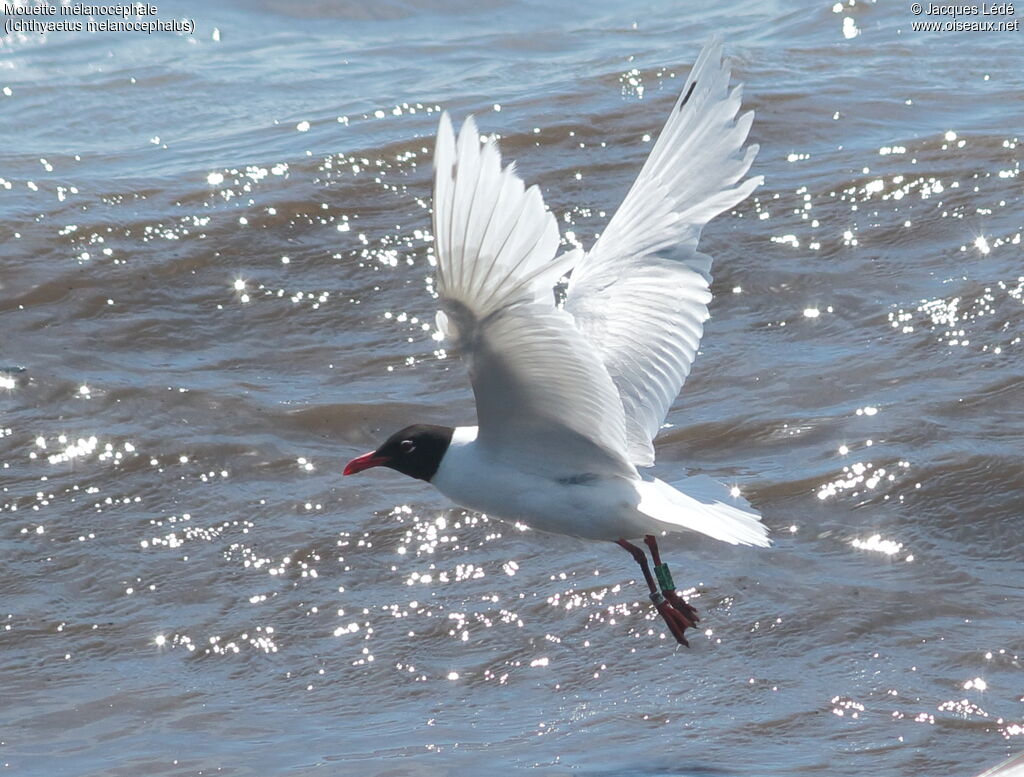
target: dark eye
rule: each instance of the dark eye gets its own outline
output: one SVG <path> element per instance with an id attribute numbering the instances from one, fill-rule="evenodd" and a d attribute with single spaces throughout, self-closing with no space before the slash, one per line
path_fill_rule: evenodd
<path id="1" fill-rule="evenodd" d="M 412 453 L 415 449 L 415 443 L 411 440 L 403 440 L 400 444 L 400 448 L 402 452 L 407 454 Z"/>

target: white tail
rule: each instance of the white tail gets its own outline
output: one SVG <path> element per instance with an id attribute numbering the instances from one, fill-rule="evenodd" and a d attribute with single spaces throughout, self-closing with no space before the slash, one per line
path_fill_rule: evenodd
<path id="1" fill-rule="evenodd" d="M 666 525 L 662 528 L 670 531 L 684 529 L 694 531 L 728 543 L 766 547 L 770 545 L 767 528 L 760 520 L 760 515 L 743 497 L 732 497 L 729 488 L 707 476 L 702 475 L 683 479 L 675 487 L 658 479 L 646 480 L 636 485 L 641 497 L 638 509 L 644 514 Z"/>

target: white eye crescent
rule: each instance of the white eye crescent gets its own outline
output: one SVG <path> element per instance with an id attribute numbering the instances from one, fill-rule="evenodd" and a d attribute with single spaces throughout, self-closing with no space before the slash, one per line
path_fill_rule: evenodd
<path id="1" fill-rule="evenodd" d="M 415 443 L 411 440 L 403 440 L 400 444 L 400 448 L 403 453 L 412 453 L 415 449 Z"/>

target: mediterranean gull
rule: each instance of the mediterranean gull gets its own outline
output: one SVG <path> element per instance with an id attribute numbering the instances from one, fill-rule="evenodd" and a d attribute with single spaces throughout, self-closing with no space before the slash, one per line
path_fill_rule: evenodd
<path id="1" fill-rule="evenodd" d="M 697 532 L 728 543 L 761 546 L 771 544 L 758 513 L 732 490 L 706 476 L 685 477 L 672 486 L 639 470 L 654 465 L 654 439 L 690 371 L 708 313 L 711 257 L 696 250 L 701 230 L 713 217 L 739 204 L 763 181 L 760 176 L 746 177 L 758 147 L 746 144 L 754 113 L 740 114 L 741 87 L 729 88 L 730 68 L 722 61 L 720 41 L 712 40 L 702 50 L 658 139 L 624 201 L 588 253 L 577 248 L 556 257 L 560 241 L 557 223 L 536 186 L 526 188 L 511 164 L 503 167 L 496 141 L 483 142 L 472 116 L 466 119 L 456 137 L 447 112 L 441 115 L 434 156 L 433 227 L 436 259 L 437 327 L 467 362 L 477 410 L 477 426 L 448 427 L 418 424 L 398 431 L 376 449 L 347 463 L 345 476 L 380 465 L 430 483 L 458 505 L 542 531 L 616 543 L 632 554 L 643 570 L 653 603 L 679 644 L 688 645 L 684 632 L 698 621 L 697 611 L 680 596 L 659 553 L 656 535 L 667 532 Z M 560 278 L 571 272 L 563 305 L 558 304 L 553 288 Z M 643 537 L 654 562 L 653 574 L 643 549 L 628 540 Z"/>

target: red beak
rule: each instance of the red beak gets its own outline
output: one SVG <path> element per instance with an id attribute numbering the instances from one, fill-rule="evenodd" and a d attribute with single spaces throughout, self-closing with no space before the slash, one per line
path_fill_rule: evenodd
<path id="1" fill-rule="evenodd" d="M 386 464 L 391 460 L 387 457 L 377 455 L 375 450 L 351 460 L 345 467 L 343 473 L 345 475 L 354 474 L 367 469 Z"/>

